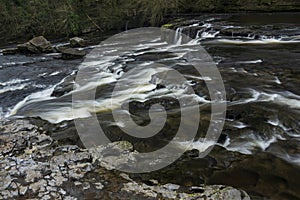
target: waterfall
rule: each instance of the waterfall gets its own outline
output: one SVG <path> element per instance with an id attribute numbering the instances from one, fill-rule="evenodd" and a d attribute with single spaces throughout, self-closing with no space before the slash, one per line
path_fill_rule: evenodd
<path id="1" fill-rule="evenodd" d="M 174 38 L 174 42 L 176 45 L 180 45 L 182 41 L 182 35 L 183 27 L 180 27 L 176 29 L 176 32 Z"/>
<path id="2" fill-rule="evenodd" d="M 198 30 L 196 34 L 196 39 L 195 37 L 196 40 L 200 39 L 200 33 L 201 33 L 203 29 L 199 30 Z"/>
<path id="3" fill-rule="evenodd" d="M 215 38 L 216 36 L 217 35 L 221 32 L 219 31 L 214 31 L 210 30 L 212 31 L 204 32 L 201 34 L 201 38 Z"/>

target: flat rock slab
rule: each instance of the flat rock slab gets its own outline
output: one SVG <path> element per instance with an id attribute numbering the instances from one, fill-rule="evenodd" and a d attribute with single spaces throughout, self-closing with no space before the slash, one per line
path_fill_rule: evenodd
<path id="1" fill-rule="evenodd" d="M 57 51 L 61 53 L 62 55 L 62 57 L 61 58 L 66 60 L 82 58 L 83 57 L 87 54 L 86 53 L 84 50 L 80 50 L 73 48 L 64 47 L 61 47 L 57 48 Z"/>

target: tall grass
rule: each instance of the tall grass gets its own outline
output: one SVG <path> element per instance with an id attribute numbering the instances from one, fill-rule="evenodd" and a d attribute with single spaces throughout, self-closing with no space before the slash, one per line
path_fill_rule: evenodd
<path id="1" fill-rule="evenodd" d="M 60 35 L 68 36 L 81 34 L 80 33 L 85 29 L 92 26 L 95 23 L 104 30 L 117 29 L 124 25 L 124 21 L 128 20 L 134 16 L 138 16 L 142 24 L 144 22 L 150 22 L 153 26 L 157 25 L 163 21 L 164 17 L 168 14 L 177 12 L 180 0 L 95 0 L 30 0 L 26 1 L 22 0 L 0 0 L 0 24 L 2 28 L 0 31 L 0 35 L 6 34 L 7 36 L 16 37 L 20 37 L 26 35 L 29 37 L 42 34 L 55 36 Z"/>
<path id="2" fill-rule="evenodd" d="M 95 27 L 103 31 L 115 29 L 122 30 L 127 22 L 134 18 L 138 20 L 140 25 L 147 23 L 153 26 L 159 25 L 164 21 L 166 17 L 174 16 L 181 13 L 198 13 L 204 11 L 208 11 L 212 12 L 219 11 L 231 11 L 235 9 L 245 10 L 249 7 L 256 8 L 255 6 L 268 5 L 274 2 L 284 2 L 284 0 L 246 0 L 244 1 L 238 0 L 150 0 L 0 0 L 0 40 L 15 38 L 29 38 L 38 35 L 44 35 L 50 37 L 58 37 L 78 35 L 88 28 Z M 272 9 L 273 5 L 265 8 Z"/>

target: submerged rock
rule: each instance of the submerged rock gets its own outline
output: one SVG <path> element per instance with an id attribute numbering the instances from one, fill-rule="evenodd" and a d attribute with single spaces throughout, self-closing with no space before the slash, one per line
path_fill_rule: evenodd
<path id="1" fill-rule="evenodd" d="M 80 50 L 73 48 L 64 47 L 60 47 L 56 49 L 58 50 L 57 51 L 61 53 L 62 54 L 61 58 L 66 60 L 82 58 L 83 57 L 87 54 L 86 53 L 84 50 Z"/>

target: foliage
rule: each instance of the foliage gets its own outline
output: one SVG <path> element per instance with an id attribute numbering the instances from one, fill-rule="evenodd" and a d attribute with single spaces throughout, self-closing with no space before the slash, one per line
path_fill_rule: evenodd
<path id="1" fill-rule="evenodd" d="M 67 36 L 80 34 L 84 29 L 93 26 L 91 20 L 100 26 L 103 30 L 120 29 L 124 24 L 128 20 L 132 17 L 137 16 L 140 18 L 141 24 L 150 20 L 151 25 L 157 25 L 163 21 L 164 17 L 167 13 L 174 13 L 177 9 L 179 0 L 101 0 L 30 0 L 26 1 L 20 0 L 0 0 L 0 21 L 1 27 L 6 27 L 5 30 L 0 30 L 0 32 L 6 32 L 7 36 L 19 37 L 25 34 L 29 37 L 36 35 L 51 35 L 55 37 L 57 35 L 63 35 Z"/>
<path id="2" fill-rule="evenodd" d="M 25 0 L 0 0 L 0 36 L 6 39 L 19 38 L 27 39 L 33 36 L 39 35 L 43 35 L 54 38 L 65 36 L 69 36 L 78 35 L 88 28 L 95 27 L 103 31 L 114 30 L 124 30 L 127 25 L 128 21 L 133 20 L 138 21 L 139 25 L 149 25 L 156 26 L 160 25 L 169 18 L 184 13 L 188 14 L 208 11 L 212 12 L 219 11 L 223 12 L 241 10 L 247 10 L 247 7 L 256 8 L 255 5 L 259 6 L 263 5 L 267 9 L 273 1 L 269 0 L 247 0 L 243 1 L 239 0 Z"/>

